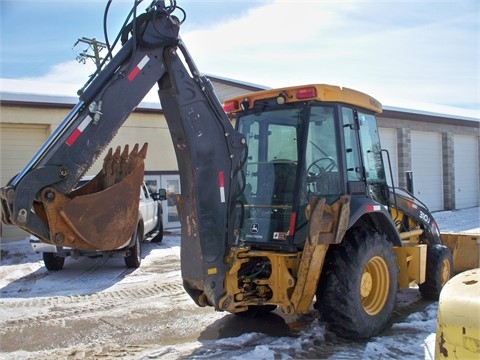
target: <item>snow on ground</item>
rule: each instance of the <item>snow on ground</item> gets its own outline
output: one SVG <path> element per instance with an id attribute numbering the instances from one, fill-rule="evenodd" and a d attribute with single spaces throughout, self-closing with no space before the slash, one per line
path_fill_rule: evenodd
<path id="1" fill-rule="evenodd" d="M 433 213 L 433 216 L 436 221 L 439 228 L 441 232 L 451 232 L 474 233 L 480 233 L 480 212 L 478 207 L 473 208 L 449 211 L 444 211 Z"/>
<path id="2" fill-rule="evenodd" d="M 304 358 L 345 359 L 434 359 L 437 303 L 432 303 L 425 308 L 396 323 L 382 335 L 363 342 L 337 341 L 331 355 L 325 356 L 325 349 L 320 356 L 315 357 L 316 348 L 328 346 L 329 338 L 333 336 L 318 320 L 307 322 L 305 326 L 299 328 L 297 336 L 270 336 L 260 332 L 247 332 L 237 336 L 211 340 L 208 346 L 197 341 L 159 348 L 144 354 L 143 359 L 151 358 L 162 359 L 178 359 L 180 354 L 190 353 L 188 357 L 181 356 L 181 358 L 202 359 L 261 360 Z M 8 290 L 8 298 L 22 298 L 21 289 L 11 288 L 16 286 L 14 280 L 34 273 L 41 277 L 42 272 L 37 271 L 43 266 L 39 255 L 30 251 L 28 256 L 24 253 L 29 248 L 26 241 L 16 243 L 2 244 L 2 252 L 7 248 L 10 255 L 15 254 L 24 257 L 21 264 L 3 264 L 0 268 L 0 287 L 3 295 Z M 438 212 L 433 214 L 442 232 L 457 232 L 480 233 L 480 219 L 479 208 Z M 117 267 L 104 267 L 102 272 L 97 272 L 89 282 L 94 282 L 99 291 L 107 291 L 108 287 L 121 285 L 122 280 L 116 284 L 112 279 Z M 179 235 L 164 238 L 165 248 L 154 250 L 179 257 Z M 65 284 L 70 286 L 60 287 L 57 276 L 55 287 L 63 289 L 56 292 L 56 296 L 81 294 L 81 289 L 75 286 L 71 279 L 65 279 Z M 27 296 L 43 296 L 51 296 L 52 284 L 45 280 L 41 288 L 34 288 Z M 418 291 L 408 291 L 413 289 L 399 291 L 399 302 L 409 302 L 411 297 L 418 297 Z M 10 316 L 0 312 L 0 321 Z M 70 262 L 69 267 L 77 266 L 75 262 Z M 178 271 L 171 276 L 179 276 Z"/>

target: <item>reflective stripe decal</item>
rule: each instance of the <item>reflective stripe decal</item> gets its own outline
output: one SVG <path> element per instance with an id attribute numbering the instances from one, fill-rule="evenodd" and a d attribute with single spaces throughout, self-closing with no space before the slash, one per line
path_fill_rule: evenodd
<path id="1" fill-rule="evenodd" d="M 366 211 L 370 212 L 377 211 L 381 211 L 381 205 L 366 205 L 365 208 Z"/>
<path id="2" fill-rule="evenodd" d="M 224 172 L 222 171 L 221 170 L 218 174 L 219 187 L 220 191 L 220 199 L 221 203 L 225 203 L 225 196 L 224 179 Z"/>
<path id="3" fill-rule="evenodd" d="M 73 132 L 67 139 L 65 143 L 69 146 L 72 146 L 81 134 L 90 123 L 93 119 L 89 116 L 87 116 L 81 123 Z"/>
<path id="4" fill-rule="evenodd" d="M 135 78 L 140 72 L 150 59 L 147 54 L 143 58 L 137 65 L 128 75 L 127 77 L 129 81 L 131 81 L 135 79 Z"/>

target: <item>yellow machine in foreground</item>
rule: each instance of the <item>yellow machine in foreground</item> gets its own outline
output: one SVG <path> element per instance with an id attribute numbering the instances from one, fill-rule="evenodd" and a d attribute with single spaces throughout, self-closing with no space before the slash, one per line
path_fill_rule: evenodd
<path id="1" fill-rule="evenodd" d="M 480 359 L 480 268 L 476 268 L 460 273 L 447 282 L 441 293 L 438 306 L 437 326 L 435 350 L 435 359 Z"/>
<path id="2" fill-rule="evenodd" d="M 445 244 L 451 249 L 453 256 L 455 273 L 459 273 L 447 282 L 441 291 L 438 306 L 435 352 L 435 359 L 480 359 L 480 234 L 458 234 L 442 233 L 442 238 Z"/>

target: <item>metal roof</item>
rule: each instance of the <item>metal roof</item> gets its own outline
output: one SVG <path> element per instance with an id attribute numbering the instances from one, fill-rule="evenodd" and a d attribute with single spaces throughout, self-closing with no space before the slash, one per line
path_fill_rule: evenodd
<path id="1" fill-rule="evenodd" d="M 70 107 L 78 102 L 78 97 L 70 96 L 47 95 L 23 92 L 18 92 L 0 91 L 0 102 L 6 104 L 15 104 L 36 105 Z M 472 122 L 480 122 L 480 112 L 478 111 L 460 108 L 446 107 L 431 105 L 431 110 L 424 110 L 385 105 L 383 107 L 385 112 L 410 114 L 433 117 L 438 117 L 451 119 Z M 232 96 L 237 96 L 248 92 L 271 89 L 265 86 L 249 83 L 214 75 L 206 75 L 212 83 L 220 100 L 221 101 Z M 162 111 L 160 102 L 142 101 L 137 108 L 140 111 Z"/>

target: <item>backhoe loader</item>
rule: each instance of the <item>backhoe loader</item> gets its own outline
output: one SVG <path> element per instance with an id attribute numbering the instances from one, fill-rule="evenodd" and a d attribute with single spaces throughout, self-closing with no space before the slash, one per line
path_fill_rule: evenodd
<path id="1" fill-rule="evenodd" d="M 118 158 L 106 155 L 102 171 L 93 179 L 92 193 L 78 195 L 70 191 L 107 146 L 119 128 L 155 83 L 177 156 L 182 192 L 178 206 L 181 223 L 181 269 L 184 288 L 196 304 L 241 315 L 253 315 L 278 309 L 286 314 L 300 314 L 310 310 L 313 302 L 331 328 L 344 337 L 361 338 L 373 336 L 387 327 L 395 307 L 397 288 L 417 284 L 423 296 L 434 299 L 453 273 L 452 252 L 443 244 L 436 222 L 426 207 L 406 190 L 388 186 L 375 117 L 382 109 L 379 101 L 358 91 L 327 85 L 296 86 L 247 94 L 220 104 L 208 79 L 200 74 L 179 35 L 185 12 L 174 2 L 154 1 L 145 12 L 126 23 L 119 36 L 123 47 L 90 80 L 78 95 L 80 100 L 23 170 L 1 189 L 2 221 L 25 229 L 46 243 L 81 249 L 111 250 L 127 242 L 137 221 L 138 189 L 142 180 L 146 148 L 123 151 Z"/>

